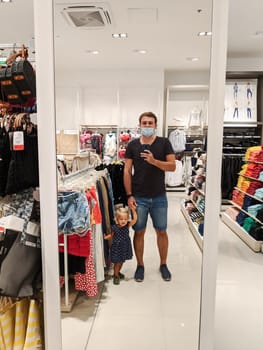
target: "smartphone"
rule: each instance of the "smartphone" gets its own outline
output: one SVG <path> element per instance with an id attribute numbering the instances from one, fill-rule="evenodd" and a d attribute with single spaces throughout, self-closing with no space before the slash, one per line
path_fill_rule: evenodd
<path id="1" fill-rule="evenodd" d="M 142 144 L 141 147 L 141 152 L 145 152 L 143 151 L 148 150 L 150 151 L 151 145 L 149 144 Z"/>

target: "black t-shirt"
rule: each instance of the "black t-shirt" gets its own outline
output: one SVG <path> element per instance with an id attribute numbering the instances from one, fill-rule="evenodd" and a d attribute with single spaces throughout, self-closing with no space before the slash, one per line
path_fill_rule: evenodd
<path id="1" fill-rule="evenodd" d="M 140 155 L 142 151 L 142 145 L 139 138 L 130 141 L 126 149 L 125 158 L 134 160 L 133 161 L 132 188 L 133 195 L 143 197 L 156 197 L 163 194 L 165 191 L 165 172 L 157 167 L 150 164 L 143 159 Z M 174 154 L 172 146 L 170 142 L 167 138 L 157 136 L 154 141 L 150 146 L 150 150 L 152 153 L 154 158 L 158 160 L 165 161 L 168 154 Z"/>

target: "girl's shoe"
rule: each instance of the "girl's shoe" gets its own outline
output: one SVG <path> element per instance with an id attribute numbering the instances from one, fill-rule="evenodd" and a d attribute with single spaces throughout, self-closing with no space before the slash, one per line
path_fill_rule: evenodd
<path id="1" fill-rule="evenodd" d="M 119 278 L 122 279 L 120 280 L 125 279 L 125 275 L 120 272 L 119 273 Z"/>
<path id="2" fill-rule="evenodd" d="M 120 284 L 120 277 L 116 276 L 113 276 L 113 284 L 118 285 Z"/>

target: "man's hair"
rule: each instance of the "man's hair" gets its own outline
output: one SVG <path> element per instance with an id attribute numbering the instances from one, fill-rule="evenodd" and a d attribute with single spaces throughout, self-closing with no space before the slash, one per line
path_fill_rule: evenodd
<path id="1" fill-rule="evenodd" d="M 139 118 L 139 122 L 141 125 L 141 121 L 143 117 L 149 117 L 154 118 L 155 122 L 156 125 L 157 123 L 157 119 L 156 115 L 152 112 L 145 112 L 141 114 Z"/>

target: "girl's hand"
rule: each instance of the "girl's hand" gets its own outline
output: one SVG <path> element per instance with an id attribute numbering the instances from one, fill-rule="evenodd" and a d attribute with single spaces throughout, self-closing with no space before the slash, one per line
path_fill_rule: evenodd
<path id="1" fill-rule="evenodd" d="M 104 234 L 104 239 L 107 240 L 111 239 L 112 238 L 112 234 Z"/>

